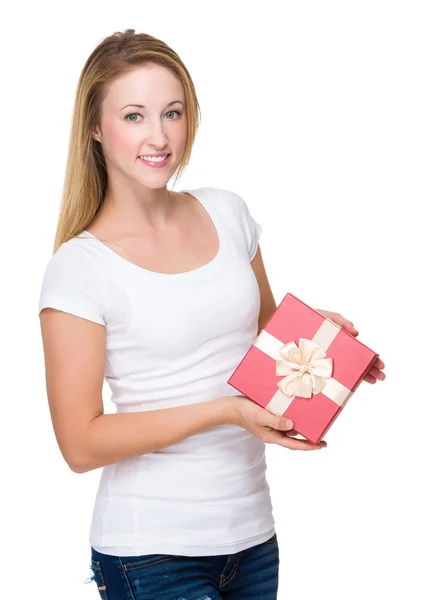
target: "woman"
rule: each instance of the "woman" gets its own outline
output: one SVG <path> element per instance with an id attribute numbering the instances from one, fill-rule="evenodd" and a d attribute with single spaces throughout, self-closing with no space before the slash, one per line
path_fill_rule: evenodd
<path id="1" fill-rule="evenodd" d="M 268 485 L 265 476 L 265 443 L 274 443 L 293 450 L 316 450 L 326 446 L 324 441 L 316 445 L 289 435 L 294 423 L 273 415 L 241 395 L 226 382 L 276 308 L 265 270 L 258 242 L 262 229 L 251 215 L 245 201 L 232 191 L 209 187 L 174 192 L 166 187 L 171 177 L 179 178 L 187 165 L 198 128 L 199 108 L 192 79 L 178 55 L 159 39 L 129 30 L 105 38 L 89 56 L 78 83 L 63 197 L 54 250 L 44 276 L 39 305 L 49 405 L 58 445 L 71 470 L 80 473 L 103 467 L 90 528 L 91 566 L 101 599 L 137 599 L 276 599 L 278 583 L 278 545 Z M 102 388 L 104 377 L 110 386 L 116 414 L 103 413 Z M 337 314 L 320 311 L 356 335 L 353 324 Z M 369 382 L 384 378 L 381 360 L 366 377 Z"/>

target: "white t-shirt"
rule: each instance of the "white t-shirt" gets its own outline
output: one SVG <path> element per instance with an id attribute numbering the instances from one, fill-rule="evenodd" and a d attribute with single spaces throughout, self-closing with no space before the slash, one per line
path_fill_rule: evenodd
<path id="1" fill-rule="evenodd" d="M 252 217 L 244 199 L 234 192 L 213 187 L 185 190 L 200 201 L 215 225 L 220 241 L 218 254 L 206 265 L 184 273 L 167 274 L 150 271 L 131 263 L 87 231 L 61 245 L 48 263 L 42 284 L 39 308 L 52 307 L 104 325 L 106 329 L 105 379 L 110 387 L 117 412 L 145 411 L 198 403 L 224 396 L 240 395 L 227 381 L 252 344 L 257 334 L 260 299 L 259 288 L 250 264 L 256 253 L 262 228 Z M 209 429 L 161 450 L 125 460 L 103 467 L 95 502 L 89 536 L 90 544 L 101 553 L 128 556 L 157 553 L 193 556 L 231 554 L 266 541 L 275 532 L 269 488 L 266 479 L 265 443 L 237 425 L 223 425 Z"/>

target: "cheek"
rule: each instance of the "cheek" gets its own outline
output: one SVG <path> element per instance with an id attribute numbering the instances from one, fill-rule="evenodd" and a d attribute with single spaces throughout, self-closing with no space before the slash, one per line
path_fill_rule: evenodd
<path id="1" fill-rule="evenodd" d="M 121 125 L 108 125 L 105 129 L 105 137 L 107 140 L 108 155 L 113 155 L 118 157 L 133 152 L 137 145 L 137 136 L 133 129 L 129 127 L 124 127 Z"/>
<path id="2" fill-rule="evenodd" d="M 178 144 L 180 150 L 182 150 L 185 146 L 187 134 L 187 122 L 185 121 L 181 123 L 180 122 L 178 127 L 176 127 L 173 131 L 173 137 L 175 144 Z"/>

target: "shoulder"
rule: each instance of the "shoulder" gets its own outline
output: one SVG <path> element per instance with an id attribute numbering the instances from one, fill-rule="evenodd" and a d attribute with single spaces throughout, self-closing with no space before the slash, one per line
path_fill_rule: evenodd
<path id="1" fill-rule="evenodd" d="M 241 195 L 233 190 L 211 186 L 207 186 L 191 190 L 192 193 L 202 197 L 202 199 L 211 203 L 225 211 L 231 212 L 237 216 L 235 217 L 243 218 L 248 210 L 247 203 Z"/>
<path id="2" fill-rule="evenodd" d="M 244 225 L 252 220 L 252 215 L 249 207 L 249 203 L 245 200 L 244 196 L 237 192 L 236 191 L 224 188 L 211 187 L 209 188 L 205 188 L 211 196 L 214 196 L 216 204 L 226 211 L 234 216 L 236 221 Z"/>
<path id="3" fill-rule="evenodd" d="M 258 222 L 253 217 L 248 204 L 242 195 L 234 191 L 229 189 L 209 186 L 195 189 L 190 192 L 202 198 L 202 201 L 211 205 L 225 218 L 237 224 L 237 226 L 249 231 L 259 226 Z"/>
<path id="4" fill-rule="evenodd" d="M 91 284 L 101 277 L 100 272 L 103 271 L 102 264 L 104 260 L 98 247 L 95 243 L 95 239 L 83 233 L 63 243 L 49 259 L 46 264 L 44 277 L 45 283 L 49 282 L 68 281 L 72 280 Z"/>
<path id="5" fill-rule="evenodd" d="M 205 187 L 198 188 L 198 191 L 206 196 L 224 201 L 231 203 L 237 204 L 243 201 L 242 197 L 234 191 L 226 188 L 222 188 L 218 187 L 209 186 Z"/>
<path id="6" fill-rule="evenodd" d="M 96 258 L 95 248 L 90 239 L 81 239 L 73 238 L 67 242 L 63 243 L 47 262 L 41 284 L 38 309 L 39 314 L 45 307 L 50 307 L 82 317 L 100 324 L 105 324 L 104 307 L 106 302 L 104 269 L 99 269 L 99 262 Z"/>
<path id="7" fill-rule="evenodd" d="M 49 262 L 64 265 L 71 267 L 74 266 L 80 270 L 86 270 L 94 267 L 96 257 L 102 257 L 95 238 L 83 232 L 61 244 L 61 245 L 51 257 Z"/>
<path id="8" fill-rule="evenodd" d="M 251 262 L 255 255 L 258 247 L 260 237 L 262 233 L 262 227 L 252 214 L 247 203 L 241 194 L 229 189 L 214 187 L 198 188 L 205 199 L 210 198 L 214 206 L 223 218 L 227 226 L 232 227 L 233 232 L 237 231 L 242 235 Z"/>

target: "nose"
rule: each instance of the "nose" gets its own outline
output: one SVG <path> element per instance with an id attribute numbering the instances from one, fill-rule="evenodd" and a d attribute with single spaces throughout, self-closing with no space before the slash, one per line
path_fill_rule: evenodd
<path id="1" fill-rule="evenodd" d="M 158 120 L 151 120 L 151 126 L 149 134 L 149 140 L 151 145 L 159 149 L 166 147 L 168 139 L 164 130 L 164 121 L 161 119 Z"/>

